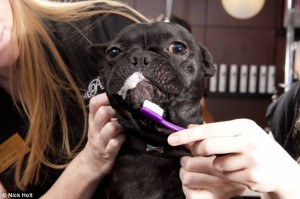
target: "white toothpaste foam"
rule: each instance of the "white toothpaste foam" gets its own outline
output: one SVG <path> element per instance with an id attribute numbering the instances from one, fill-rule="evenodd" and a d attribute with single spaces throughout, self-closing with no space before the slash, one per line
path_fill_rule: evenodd
<path id="1" fill-rule="evenodd" d="M 120 90 L 119 89 L 118 94 L 122 96 L 123 99 L 127 98 L 126 97 L 127 91 L 131 89 L 134 89 L 137 85 L 140 82 L 144 80 L 148 81 L 147 80 L 144 76 L 143 76 L 141 72 L 136 72 L 134 73 L 125 80 L 124 84 Z"/>

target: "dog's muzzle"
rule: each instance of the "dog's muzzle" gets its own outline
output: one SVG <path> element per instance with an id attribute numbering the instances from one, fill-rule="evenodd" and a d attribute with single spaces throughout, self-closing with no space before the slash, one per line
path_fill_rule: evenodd
<path id="1" fill-rule="evenodd" d="M 160 103 L 167 98 L 167 95 L 156 87 L 146 78 L 145 78 L 141 72 L 136 72 L 126 79 L 123 85 L 119 91 L 118 92 L 119 95 L 122 96 L 123 100 L 127 102 L 129 106 L 133 106 L 133 108 L 137 109 L 141 108 L 142 105 L 145 100 L 148 100 L 153 102 Z"/>

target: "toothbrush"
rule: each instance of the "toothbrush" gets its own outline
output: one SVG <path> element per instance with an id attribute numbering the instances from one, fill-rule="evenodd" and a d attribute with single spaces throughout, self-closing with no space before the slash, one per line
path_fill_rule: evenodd
<path id="1" fill-rule="evenodd" d="M 184 130 L 184 128 L 171 123 L 167 121 L 162 117 L 164 110 L 156 104 L 147 100 L 145 100 L 143 104 L 143 106 L 140 110 L 141 114 L 142 113 L 153 120 L 154 121 L 176 132 L 177 131 Z"/>

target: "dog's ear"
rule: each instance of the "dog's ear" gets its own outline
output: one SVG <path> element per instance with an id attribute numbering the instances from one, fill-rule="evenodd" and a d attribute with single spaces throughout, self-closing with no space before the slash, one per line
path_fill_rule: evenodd
<path id="1" fill-rule="evenodd" d="M 105 52 L 107 48 L 107 45 L 105 44 L 93 44 L 95 45 L 91 45 L 88 49 L 90 55 L 92 59 L 96 62 L 98 62 L 104 59 L 105 59 Z"/>
<path id="2" fill-rule="evenodd" d="M 203 65 L 205 72 L 205 76 L 212 76 L 214 75 L 216 71 L 213 61 L 211 53 L 204 47 L 203 46 L 199 44 L 199 46 L 200 48 L 203 61 Z"/>

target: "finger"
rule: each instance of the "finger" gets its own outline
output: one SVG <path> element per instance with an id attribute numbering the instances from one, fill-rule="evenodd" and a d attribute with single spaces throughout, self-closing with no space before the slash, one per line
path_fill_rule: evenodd
<path id="1" fill-rule="evenodd" d="M 192 147 L 194 143 L 187 143 L 189 144 L 185 144 L 184 147 L 189 150 L 191 151 Z"/>
<path id="2" fill-rule="evenodd" d="M 97 134 L 99 141 L 100 139 L 103 144 L 106 148 L 110 140 L 116 136 L 121 132 L 123 131 L 123 127 L 116 121 L 112 121 L 107 123 L 106 123 L 104 127 L 103 127 L 98 135 Z"/>
<path id="3" fill-rule="evenodd" d="M 168 137 L 168 143 L 173 146 L 181 145 L 205 139 L 219 137 L 230 137 L 240 135 L 243 131 L 243 129 L 247 129 L 247 126 L 255 124 L 253 121 L 245 119 L 239 119 L 235 120 L 222 122 L 212 123 L 200 125 L 199 126 L 173 133 Z"/>
<path id="4" fill-rule="evenodd" d="M 97 111 L 93 121 L 90 122 L 90 125 L 93 125 L 93 127 L 97 133 L 98 132 L 101 131 L 101 130 L 104 126 L 107 123 L 112 120 L 113 117 L 115 117 L 115 111 L 112 107 L 108 106 L 101 106 Z"/>
<path id="5" fill-rule="evenodd" d="M 211 189 L 212 186 L 218 188 L 223 186 L 229 181 L 225 178 L 222 178 L 217 176 L 211 175 L 204 173 L 199 173 L 189 172 L 181 168 L 179 174 L 181 181 L 183 185 L 188 187 L 197 189 L 198 188 Z"/>
<path id="6" fill-rule="evenodd" d="M 193 128 L 195 128 L 199 126 L 198 124 L 190 124 L 189 126 L 188 124 L 188 129 Z"/>
<path id="7" fill-rule="evenodd" d="M 241 170 L 229 172 L 224 172 L 223 174 L 224 178 L 228 179 L 228 180 L 242 184 L 246 186 L 250 189 L 252 190 L 254 189 L 253 185 L 257 183 L 254 176 L 251 175 L 254 175 L 250 173 L 248 169 L 243 169 Z"/>
<path id="8" fill-rule="evenodd" d="M 239 137 L 218 137 L 216 138 L 212 138 L 203 140 L 195 143 L 192 148 L 191 151 L 193 156 L 208 156 L 218 154 L 238 153 L 242 152 L 244 147 L 243 143 L 244 143 L 242 139 L 239 139 Z"/>
<path id="9" fill-rule="evenodd" d="M 113 138 L 109 140 L 108 144 L 107 144 L 105 152 L 111 156 L 112 157 L 116 157 L 121 147 L 125 140 L 125 135 L 123 134 L 119 134 L 117 135 Z"/>
<path id="10" fill-rule="evenodd" d="M 97 95 L 91 98 L 89 102 L 89 106 L 90 118 L 91 116 L 93 120 L 93 116 L 94 117 L 96 113 L 99 108 L 99 107 L 104 106 L 108 106 L 109 104 L 108 98 L 106 94 L 107 93 L 104 93 Z"/>
<path id="11" fill-rule="evenodd" d="M 190 189 L 187 187 L 183 185 L 182 184 L 182 189 L 184 194 L 186 198 L 187 199 L 192 199 L 192 193 L 191 189 Z"/>
<path id="12" fill-rule="evenodd" d="M 246 168 L 247 166 L 247 165 L 251 164 L 247 158 L 244 155 L 240 154 L 228 154 L 228 155 L 217 157 L 213 160 L 213 166 L 217 171 L 222 172 L 228 172 L 241 170 Z"/>
<path id="13" fill-rule="evenodd" d="M 187 187 L 183 185 L 182 188 L 184 193 L 186 197 L 186 199 L 216 199 L 216 197 L 214 197 L 213 193 L 208 190 L 204 189 L 200 188 L 202 189 L 192 189 Z"/>
<path id="14" fill-rule="evenodd" d="M 215 156 L 205 157 L 200 156 L 196 157 L 192 157 L 186 156 L 181 158 L 180 163 L 182 167 L 183 168 L 187 171 L 192 172 L 202 173 L 211 174 L 217 174 L 213 165 L 213 161 L 215 158 Z"/>
<path id="15" fill-rule="evenodd" d="M 194 142 L 192 143 L 186 143 L 188 144 L 184 145 L 185 148 L 189 150 L 193 149 L 192 148 L 193 143 L 194 144 Z M 190 124 L 189 126 L 188 124 L 188 128 L 195 128 L 199 125 L 194 124 Z"/>

